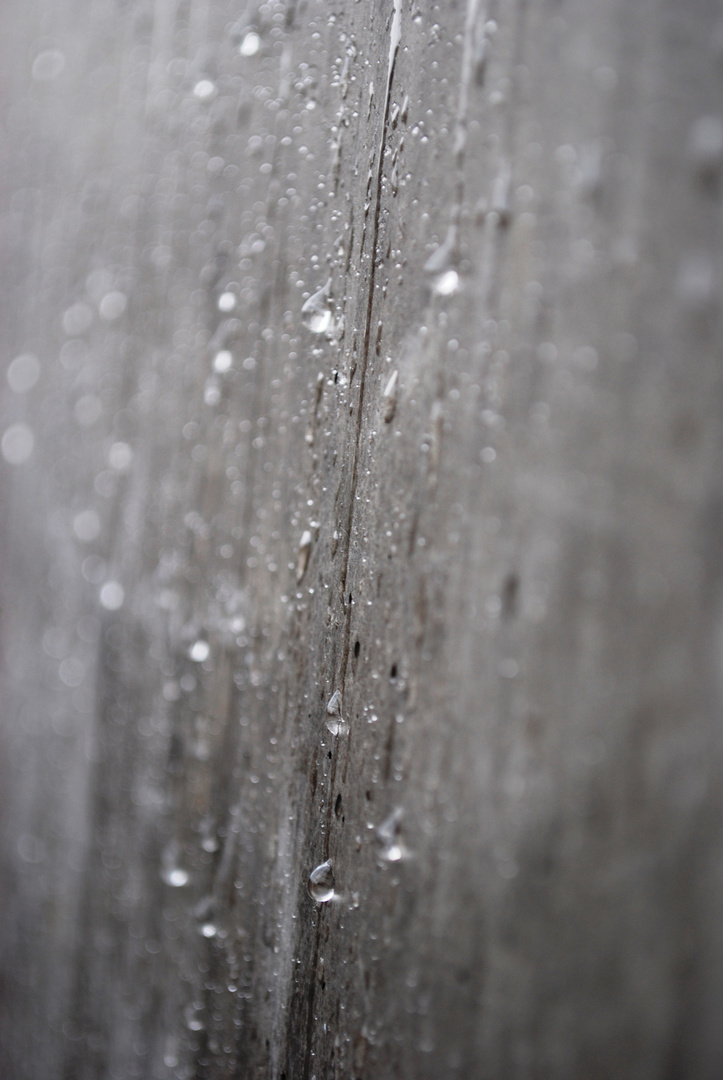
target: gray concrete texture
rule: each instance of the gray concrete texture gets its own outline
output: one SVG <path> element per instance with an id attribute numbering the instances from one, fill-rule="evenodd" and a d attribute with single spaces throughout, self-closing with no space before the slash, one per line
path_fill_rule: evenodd
<path id="1" fill-rule="evenodd" d="M 1 448 L 0 1071 L 4 1080 L 332 1080 L 625 1080 L 713 1080 L 723 1075 L 723 874 L 721 718 L 723 687 L 723 525 L 720 200 L 723 165 L 723 12 L 712 0 L 670 4 L 621 0 L 337 0 L 4 0 L 0 17 Z"/>

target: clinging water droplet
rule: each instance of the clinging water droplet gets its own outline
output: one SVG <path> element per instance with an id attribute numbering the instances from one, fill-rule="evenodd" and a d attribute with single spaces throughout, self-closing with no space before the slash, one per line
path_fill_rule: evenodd
<path id="1" fill-rule="evenodd" d="M 15 465 L 21 464 L 28 460 L 34 450 L 34 436 L 30 427 L 23 423 L 16 423 L 10 425 L 4 432 L 0 445 L 3 458 L 10 464 Z"/>
<path id="2" fill-rule="evenodd" d="M 189 650 L 189 657 L 196 662 L 202 662 L 208 659 L 210 652 L 210 646 L 208 641 L 201 639 L 197 639 L 193 644 Z"/>
<path id="3" fill-rule="evenodd" d="M 308 887 L 309 894 L 313 900 L 319 903 L 325 903 L 331 900 L 335 896 L 333 869 L 331 860 L 328 859 L 313 870 L 309 876 Z"/>
<path id="4" fill-rule="evenodd" d="M 98 514 L 93 510 L 85 510 L 77 514 L 73 520 L 73 531 L 78 539 L 82 542 L 87 543 L 91 542 L 97 538 L 100 532 L 101 526 Z"/>
<path id="5" fill-rule="evenodd" d="M 163 868 L 161 876 L 164 882 L 172 887 L 183 887 L 189 882 L 189 873 L 184 869 L 177 866 L 168 866 Z"/>
<path id="6" fill-rule="evenodd" d="M 380 849 L 380 857 L 389 862 L 398 862 L 405 856 L 405 850 L 401 842 L 401 823 L 403 816 L 402 808 L 397 807 L 376 830 L 376 836 Z"/>
<path id="7" fill-rule="evenodd" d="M 433 283 L 433 291 L 440 296 L 449 296 L 455 293 L 459 285 L 459 276 L 456 270 L 451 269 L 439 275 Z"/>
<path id="8" fill-rule="evenodd" d="M 341 716 L 342 710 L 342 700 L 340 691 L 336 690 L 332 695 L 327 705 L 327 713 L 331 716 Z"/>
<path id="9" fill-rule="evenodd" d="M 255 31 L 249 31 L 244 37 L 240 45 L 239 50 L 241 56 L 248 57 L 254 56 L 259 52 L 261 41 L 260 36 Z"/>
<path id="10" fill-rule="evenodd" d="M 326 723 L 326 727 L 333 736 L 337 736 L 347 730 L 342 715 L 342 699 L 340 690 L 336 690 L 332 695 L 327 704 L 327 713 L 330 718 Z"/>
<path id="11" fill-rule="evenodd" d="M 107 322 L 111 322 L 117 320 L 125 312 L 127 305 L 127 298 L 124 293 L 117 290 L 111 290 L 102 297 L 99 304 L 99 313 L 102 319 Z"/>
<path id="12" fill-rule="evenodd" d="M 101 588 L 99 596 L 100 603 L 102 607 L 109 611 L 118 611 L 123 605 L 125 596 L 123 587 L 120 583 L 114 580 L 110 580 L 105 582 Z"/>
<path id="13" fill-rule="evenodd" d="M 323 334 L 333 329 L 332 311 L 329 304 L 331 287 L 331 278 L 329 278 L 325 285 L 306 300 L 301 309 L 302 317 L 305 326 L 314 333 Z"/>
<path id="14" fill-rule="evenodd" d="M 230 291 L 225 291 L 218 297 L 217 305 L 219 310 L 226 313 L 231 311 L 235 308 L 237 300 L 235 294 Z"/>
<path id="15" fill-rule="evenodd" d="M 120 441 L 112 444 L 109 449 L 108 454 L 108 465 L 115 471 L 119 473 L 127 472 L 133 460 L 133 450 L 127 443 Z"/>
<path id="16" fill-rule="evenodd" d="M 312 541 L 312 536 L 310 530 L 305 530 L 300 538 L 297 561 L 296 572 L 296 578 L 297 584 L 301 582 L 305 573 L 309 558 Z"/>
<path id="17" fill-rule="evenodd" d="M 424 266 L 424 270 L 431 278 L 432 291 L 439 296 L 449 296 L 455 293 L 459 285 L 459 276 L 456 269 L 457 257 L 457 229 L 453 224 L 449 229 L 445 240 L 432 254 L 427 260 Z"/>
<path id="18" fill-rule="evenodd" d="M 36 356 L 32 354 L 21 354 L 12 361 L 7 370 L 7 380 L 11 390 L 18 394 L 25 394 L 35 386 L 40 376 L 40 364 Z"/>
<path id="19" fill-rule="evenodd" d="M 694 168 L 702 180 L 714 180 L 719 174 L 723 166 L 723 120 L 716 116 L 704 116 L 697 119 L 691 128 L 688 144 L 688 152 Z"/>
<path id="20" fill-rule="evenodd" d="M 66 61 L 65 55 L 59 50 L 55 49 L 48 49 L 40 52 L 36 57 L 32 66 L 32 75 L 35 80 L 40 82 L 51 81 L 58 77 L 63 71 L 65 67 Z"/>
<path id="21" fill-rule="evenodd" d="M 204 78 L 195 84 L 193 92 L 195 97 L 202 101 L 210 101 L 216 94 L 216 88 L 213 82 Z"/>
<path id="22" fill-rule="evenodd" d="M 170 842 L 163 851 L 161 857 L 161 878 L 165 884 L 177 888 L 187 885 L 190 879 L 189 872 L 180 865 L 180 849 L 178 843 Z"/>
<path id="23" fill-rule="evenodd" d="M 203 1031 L 205 1027 L 202 1015 L 202 1006 L 191 1001 L 184 1009 L 184 1019 L 186 1026 L 189 1030 L 194 1032 Z"/>
<path id="24" fill-rule="evenodd" d="M 392 374 L 387 383 L 383 393 L 384 413 L 384 420 L 387 424 L 391 422 L 395 414 L 397 402 L 398 376 L 398 372 L 396 369 Z"/>
<path id="25" fill-rule="evenodd" d="M 707 253 L 700 252 L 684 256 L 679 268 L 675 284 L 675 289 L 678 297 L 686 308 L 691 311 L 700 312 L 707 308 L 712 304 L 715 294 L 715 269 L 713 261 Z"/>
<path id="26" fill-rule="evenodd" d="M 213 362 L 213 370 L 218 373 L 223 373 L 227 371 L 231 368 L 233 361 L 232 353 L 228 350 L 220 350 L 215 356 Z"/>

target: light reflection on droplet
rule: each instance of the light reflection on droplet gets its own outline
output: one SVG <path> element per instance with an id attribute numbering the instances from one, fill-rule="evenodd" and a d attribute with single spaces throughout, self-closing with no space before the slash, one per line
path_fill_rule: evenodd
<path id="1" fill-rule="evenodd" d="M 433 282 L 433 290 L 437 296 L 449 296 L 455 293 L 459 284 L 459 276 L 456 270 L 450 269 L 439 275 Z"/>
<path id="2" fill-rule="evenodd" d="M 125 311 L 127 306 L 127 299 L 124 293 L 117 290 L 113 290 L 105 294 L 102 298 L 99 305 L 99 312 L 102 318 L 108 322 L 114 321 L 120 317 Z"/>
<path id="3" fill-rule="evenodd" d="M 23 423 L 16 423 L 9 426 L 3 434 L 0 446 L 3 458 L 11 465 L 21 465 L 29 459 L 34 449 L 34 435 L 29 426 Z"/>
<path id="4" fill-rule="evenodd" d="M 308 884 L 308 891 L 313 900 L 319 903 L 325 903 L 331 900 L 335 896 L 333 871 L 331 860 L 327 860 L 315 868 L 310 874 Z"/>
<path id="5" fill-rule="evenodd" d="M 173 887 L 182 887 L 189 883 L 189 873 L 183 868 L 176 866 L 164 867 L 161 875 L 164 882 Z"/>
<path id="6" fill-rule="evenodd" d="M 218 373 L 223 373 L 227 371 L 231 368 L 233 361 L 233 357 L 230 351 L 226 350 L 221 350 L 215 355 L 213 363 L 213 370 Z"/>
<path id="7" fill-rule="evenodd" d="M 196 83 L 193 90 L 194 96 L 198 98 L 201 101 L 210 101 L 216 94 L 216 87 L 212 81 L 204 79 Z"/>
<path id="8" fill-rule="evenodd" d="M 199 663 L 205 661 L 208 657 L 210 653 L 210 646 L 208 641 L 201 639 L 197 639 L 193 644 L 189 650 L 189 657 L 194 661 Z"/>
<path id="9" fill-rule="evenodd" d="M 259 51 L 261 40 L 259 35 L 253 31 L 249 31 L 245 36 L 240 45 L 239 50 L 241 56 L 250 57 L 256 55 Z"/>
<path id="10" fill-rule="evenodd" d="M 7 371 L 7 380 L 11 390 L 15 393 L 24 394 L 31 390 L 36 384 L 40 375 L 40 363 L 36 356 L 28 353 L 17 356 L 10 364 Z"/>
<path id="11" fill-rule="evenodd" d="M 133 450 L 126 442 L 117 442 L 112 444 L 108 452 L 108 464 L 114 471 L 123 473 L 129 469 L 133 459 Z"/>
<path id="12" fill-rule="evenodd" d="M 220 295 L 218 301 L 218 307 L 221 312 L 229 312 L 233 310 L 236 305 L 236 295 L 228 290 Z"/>
<path id="13" fill-rule="evenodd" d="M 121 584 L 113 579 L 104 583 L 100 591 L 99 598 L 101 606 L 107 610 L 112 611 L 119 610 L 123 605 L 125 597 L 125 593 Z"/>
<path id="14" fill-rule="evenodd" d="M 78 540 L 85 543 L 91 542 L 97 538 L 101 527 L 99 517 L 95 510 L 86 510 L 77 514 L 73 520 L 73 531 Z"/>
<path id="15" fill-rule="evenodd" d="M 54 49 L 50 49 L 41 51 L 36 57 L 32 66 L 32 76 L 37 81 L 51 81 L 58 77 L 65 68 L 66 60 L 65 56 L 60 50 Z"/>
<path id="16" fill-rule="evenodd" d="M 321 334 L 326 333 L 332 329 L 333 320 L 329 302 L 330 301 L 331 279 L 328 279 L 325 285 L 306 300 L 301 309 L 302 319 L 306 327 L 314 333 Z"/>
<path id="17" fill-rule="evenodd" d="M 83 334 L 91 325 L 93 318 L 93 312 L 89 305 L 85 303 L 79 302 L 72 305 L 63 313 L 62 320 L 63 331 L 69 336 L 74 337 Z"/>

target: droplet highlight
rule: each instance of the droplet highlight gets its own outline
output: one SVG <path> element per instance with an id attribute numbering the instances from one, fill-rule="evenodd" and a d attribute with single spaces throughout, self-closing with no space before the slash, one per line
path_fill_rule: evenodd
<path id="1" fill-rule="evenodd" d="M 23 423 L 16 423 L 9 426 L 3 434 L 0 444 L 0 450 L 5 461 L 12 465 L 21 465 L 29 459 L 34 449 L 34 436 L 30 427 Z"/>
<path id="2" fill-rule="evenodd" d="M 249 31 L 243 39 L 239 47 L 239 52 L 242 57 L 250 57 L 254 56 L 259 52 L 261 41 L 260 37 L 255 31 Z"/>
<path id="3" fill-rule="evenodd" d="M 120 583 L 114 580 L 104 582 L 99 594 L 99 600 L 102 607 L 109 611 L 115 611 L 120 609 L 123 605 L 125 597 L 124 589 Z"/>
<path id="4" fill-rule="evenodd" d="M 384 390 L 383 395 L 384 422 L 390 423 L 395 415 L 397 403 L 398 379 L 398 371 L 395 370 L 388 381 Z"/>
<path id="5" fill-rule="evenodd" d="M 380 857 L 384 860 L 390 862 L 398 862 L 404 858 L 405 852 L 401 839 L 401 826 L 403 815 L 402 809 L 397 807 L 392 812 L 376 830 L 376 837 L 379 848 Z"/>
<path id="6" fill-rule="evenodd" d="M 329 278 L 325 285 L 306 300 L 301 309 L 302 320 L 307 328 L 312 332 L 318 334 L 328 333 L 332 328 L 333 322 L 330 302 L 331 278 Z"/>
<path id="7" fill-rule="evenodd" d="M 7 371 L 7 379 L 10 389 L 16 394 L 24 394 L 30 391 L 37 384 L 40 374 L 40 363 L 36 356 L 28 353 L 17 356 L 10 364 Z"/>
<path id="8" fill-rule="evenodd" d="M 203 639 L 199 639 L 193 643 L 189 650 L 189 657 L 194 661 L 200 663 L 208 659 L 210 652 L 210 647 L 209 642 Z"/>
<path id="9" fill-rule="evenodd" d="M 333 899 L 335 894 L 333 870 L 330 858 L 315 868 L 310 874 L 308 884 L 308 890 L 309 894 L 314 901 L 318 903 L 326 903 Z"/>
<path id="10" fill-rule="evenodd" d="M 326 712 L 329 717 L 326 723 L 327 730 L 334 736 L 341 734 L 346 728 L 342 715 L 342 699 L 340 691 L 336 690 L 332 695 L 327 704 Z"/>

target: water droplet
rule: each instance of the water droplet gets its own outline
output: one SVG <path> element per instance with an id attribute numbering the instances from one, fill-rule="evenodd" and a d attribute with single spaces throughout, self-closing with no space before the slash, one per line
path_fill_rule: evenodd
<path id="1" fill-rule="evenodd" d="M 332 695 L 327 705 L 327 713 L 330 718 L 326 723 L 327 730 L 335 737 L 342 733 L 346 730 L 346 725 L 342 716 L 342 700 L 340 691 L 336 690 Z"/>
<path id="2" fill-rule="evenodd" d="M 133 459 L 133 450 L 126 442 L 117 442 L 112 444 L 108 452 L 108 462 L 110 466 L 114 471 L 122 473 L 129 469 Z"/>
<path id="3" fill-rule="evenodd" d="M 384 421 L 387 423 L 391 422 L 395 414 L 397 402 L 398 378 L 398 371 L 395 370 L 388 381 L 383 393 L 384 413 Z"/>
<path id="4" fill-rule="evenodd" d="M 34 450 L 34 435 L 29 426 L 23 423 L 16 423 L 9 426 L 4 433 L 0 445 L 0 449 L 5 460 L 12 465 L 20 465 L 28 460 Z"/>
<path id="5" fill-rule="evenodd" d="M 490 203 L 490 210 L 497 215 L 498 224 L 503 227 L 509 224 L 511 213 L 509 193 L 510 185 L 510 169 L 507 165 L 496 178 L 493 185 Z"/>
<path id="6" fill-rule="evenodd" d="M 99 398 L 94 394 L 85 394 L 77 400 L 74 410 L 74 415 L 79 425 L 86 427 L 90 427 L 98 420 L 102 413 L 102 404 Z"/>
<path id="7" fill-rule="evenodd" d="M 230 312 L 235 308 L 237 300 L 235 294 L 229 291 L 220 294 L 217 304 L 219 310 L 223 312 Z"/>
<path id="8" fill-rule="evenodd" d="M 163 868 L 161 875 L 163 881 L 172 887 L 182 887 L 188 884 L 189 880 L 189 872 L 179 866 L 171 865 Z"/>
<path id="9" fill-rule="evenodd" d="M 42 862 L 45 858 L 46 852 L 45 845 L 42 840 L 29 834 L 22 834 L 17 843 L 17 849 L 21 859 L 25 862 L 32 863 Z"/>
<path id="10" fill-rule="evenodd" d="M 60 664 L 58 670 L 58 674 L 61 680 L 66 686 L 73 687 L 78 687 L 83 683 L 85 675 L 85 666 L 81 661 L 73 657 L 67 657 Z"/>
<path id="11" fill-rule="evenodd" d="M 424 270 L 431 278 L 432 291 L 439 296 L 449 296 L 456 292 L 459 285 L 459 276 L 455 266 L 457 259 L 457 230 L 455 226 L 450 226 L 445 240 L 432 254 L 427 260 L 424 266 Z"/>
<path id="12" fill-rule="evenodd" d="M 189 657 L 194 661 L 200 663 L 208 659 L 210 652 L 210 647 L 209 642 L 203 639 L 199 639 L 193 643 L 189 650 Z"/>
<path id="13" fill-rule="evenodd" d="M 309 896 L 318 903 L 325 903 L 331 900 L 335 896 L 334 883 L 334 879 L 331 860 L 329 859 L 315 868 L 311 873 L 309 877 L 308 886 Z"/>
<path id="14" fill-rule="evenodd" d="M 103 320 L 109 322 L 114 321 L 120 317 L 125 311 L 127 306 L 127 299 L 124 293 L 117 290 L 113 290 L 105 294 L 102 298 L 99 305 L 99 314 Z"/>
<path id="15" fill-rule="evenodd" d="M 231 368 L 233 361 L 233 357 L 230 351 L 226 350 L 220 350 L 215 356 L 213 362 L 213 370 L 218 373 L 223 373 L 227 371 Z"/>
<path id="16" fill-rule="evenodd" d="M 703 180 L 714 180 L 723 166 L 723 120 L 716 116 L 703 116 L 696 120 L 691 129 L 688 144 L 688 152 L 695 170 Z"/>
<path id="17" fill-rule="evenodd" d="M 242 41 L 239 48 L 240 56 L 249 57 L 256 55 L 259 51 L 261 42 L 260 36 L 255 31 L 249 31 L 245 36 Z"/>
<path id="18" fill-rule="evenodd" d="M 69 336 L 74 337 L 83 334 L 91 325 L 93 318 L 93 312 L 89 305 L 85 303 L 79 302 L 72 305 L 63 313 L 62 320 L 63 331 Z"/>
<path id="19" fill-rule="evenodd" d="M 211 407 L 218 405 L 221 400 L 221 388 L 217 380 L 213 378 L 209 378 L 204 385 L 204 403 Z"/>
<path id="20" fill-rule="evenodd" d="M 451 269 L 438 276 L 433 283 L 433 290 L 437 296 L 449 296 L 455 293 L 459 285 L 459 276 L 456 270 Z"/>
<path id="21" fill-rule="evenodd" d="M 216 96 L 216 88 L 213 82 L 204 78 L 195 84 L 193 91 L 194 96 L 201 101 L 209 101 Z"/>
<path id="22" fill-rule="evenodd" d="M 675 286 L 677 295 L 686 308 L 692 311 L 702 311 L 710 305 L 714 298 L 715 286 L 715 272 L 712 260 L 706 253 L 686 255 L 682 260 L 677 276 Z"/>
<path id="23" fill-rule="evenodd" d="M 190 1002 L 184 1009 L 184 1021 L 187 1028 L 191 1031 L 195 1032 L 204 1030 L 205 1026 L 201 1013 L 203 1006 Z"/>
<path id="24" fill-rule="evenodd" d="M 302 317 L 305 326 L 314 333 L 322 334 L 331 330 L 333 326 L 332 314 L 329 304 L 331 285 L 331 278 L 329 278 L 325 285 L 306 300 L 301 309 Z"/>
<path id="25" fill-rule="evenodd" d="M 60 50 L 54 49 L 50 49 L 41 51 L 36 57 L 32 66 L 32 76 L 37 81 L 51 81 L 58 77 L 65 68 L 66 59 L 64 54 Z"/>
<path id="26" fill-rule="evenodd" d="M 498 666 L 499 674 L 504 678 L 513 679 L 519 674 L 519 666 L 517 662 L 514 658 L 510 657 L 501 660 Z"/>
<path id="27" fill-rule="evenodd" d="M 167 1036 L 163 1057 L 164 1064 L 169 1068 L 176 1068 L 179 1062 L 178 1053 L 178 1039 L 171 1035 Z"/>
<path id="28" fill-rule="evenodd" d="M 214 923 L 210 922 L 206 922 L 201 925 L 200 932 L 204 938 L 210 939 L 216 936 L 218 932 L 218 929 Z"/>
<path id="29" fill-rule="evenodd" d="M 85 543 L 91 542 L 97 538 L 100 532 L 100 520 L 97 513 L 93 510 L 85 510 L 76 515 L 73 521 L 73 530 L 78 540 Z"/>
<path id="30" fill-rule="evenodd" d="M 327 704 L 327 713 L 331 716 L 341 716 L 342 712 L 342 700 L 340 690 L 335 690 Z"/>
<path id="31" fill-rule="evenodd" d="M 308 564 L 312 541 L 312 536 L 310 530 L 305 530 L 300 538 L 297 561 L 296 572 L 296 577 L 297 585 L 302 580 Z"/>
<path id="32" fill-rule="evenodd" d="M 399 862 L 405 855 L 405 850 L 401 842 L 401 823 L 403 816 L 403 810 L 397 806 L 392 812 L 376 830 L 377 841 L 380 846 L 380 857 L 389 862 Z"/>
<path id="33" fill-rule="evenodd" d="M 99 596 L 99 600 L 102 607 L 109 611 L 114 611 L 118 610 L 123 606 L 125 595 L 124 590 L 121 584 L 113 579 L 105 582 L 101 588 Z"/>
<path id="34" fill-rule="evenodd" d="M 15 393 L 24 394 L 31 390 L 37 383 L 40 373 L 40 362 L 34 354 L 21 354 L 12 361 L 7 370 L 7 380 L 11 390 Z"/>

